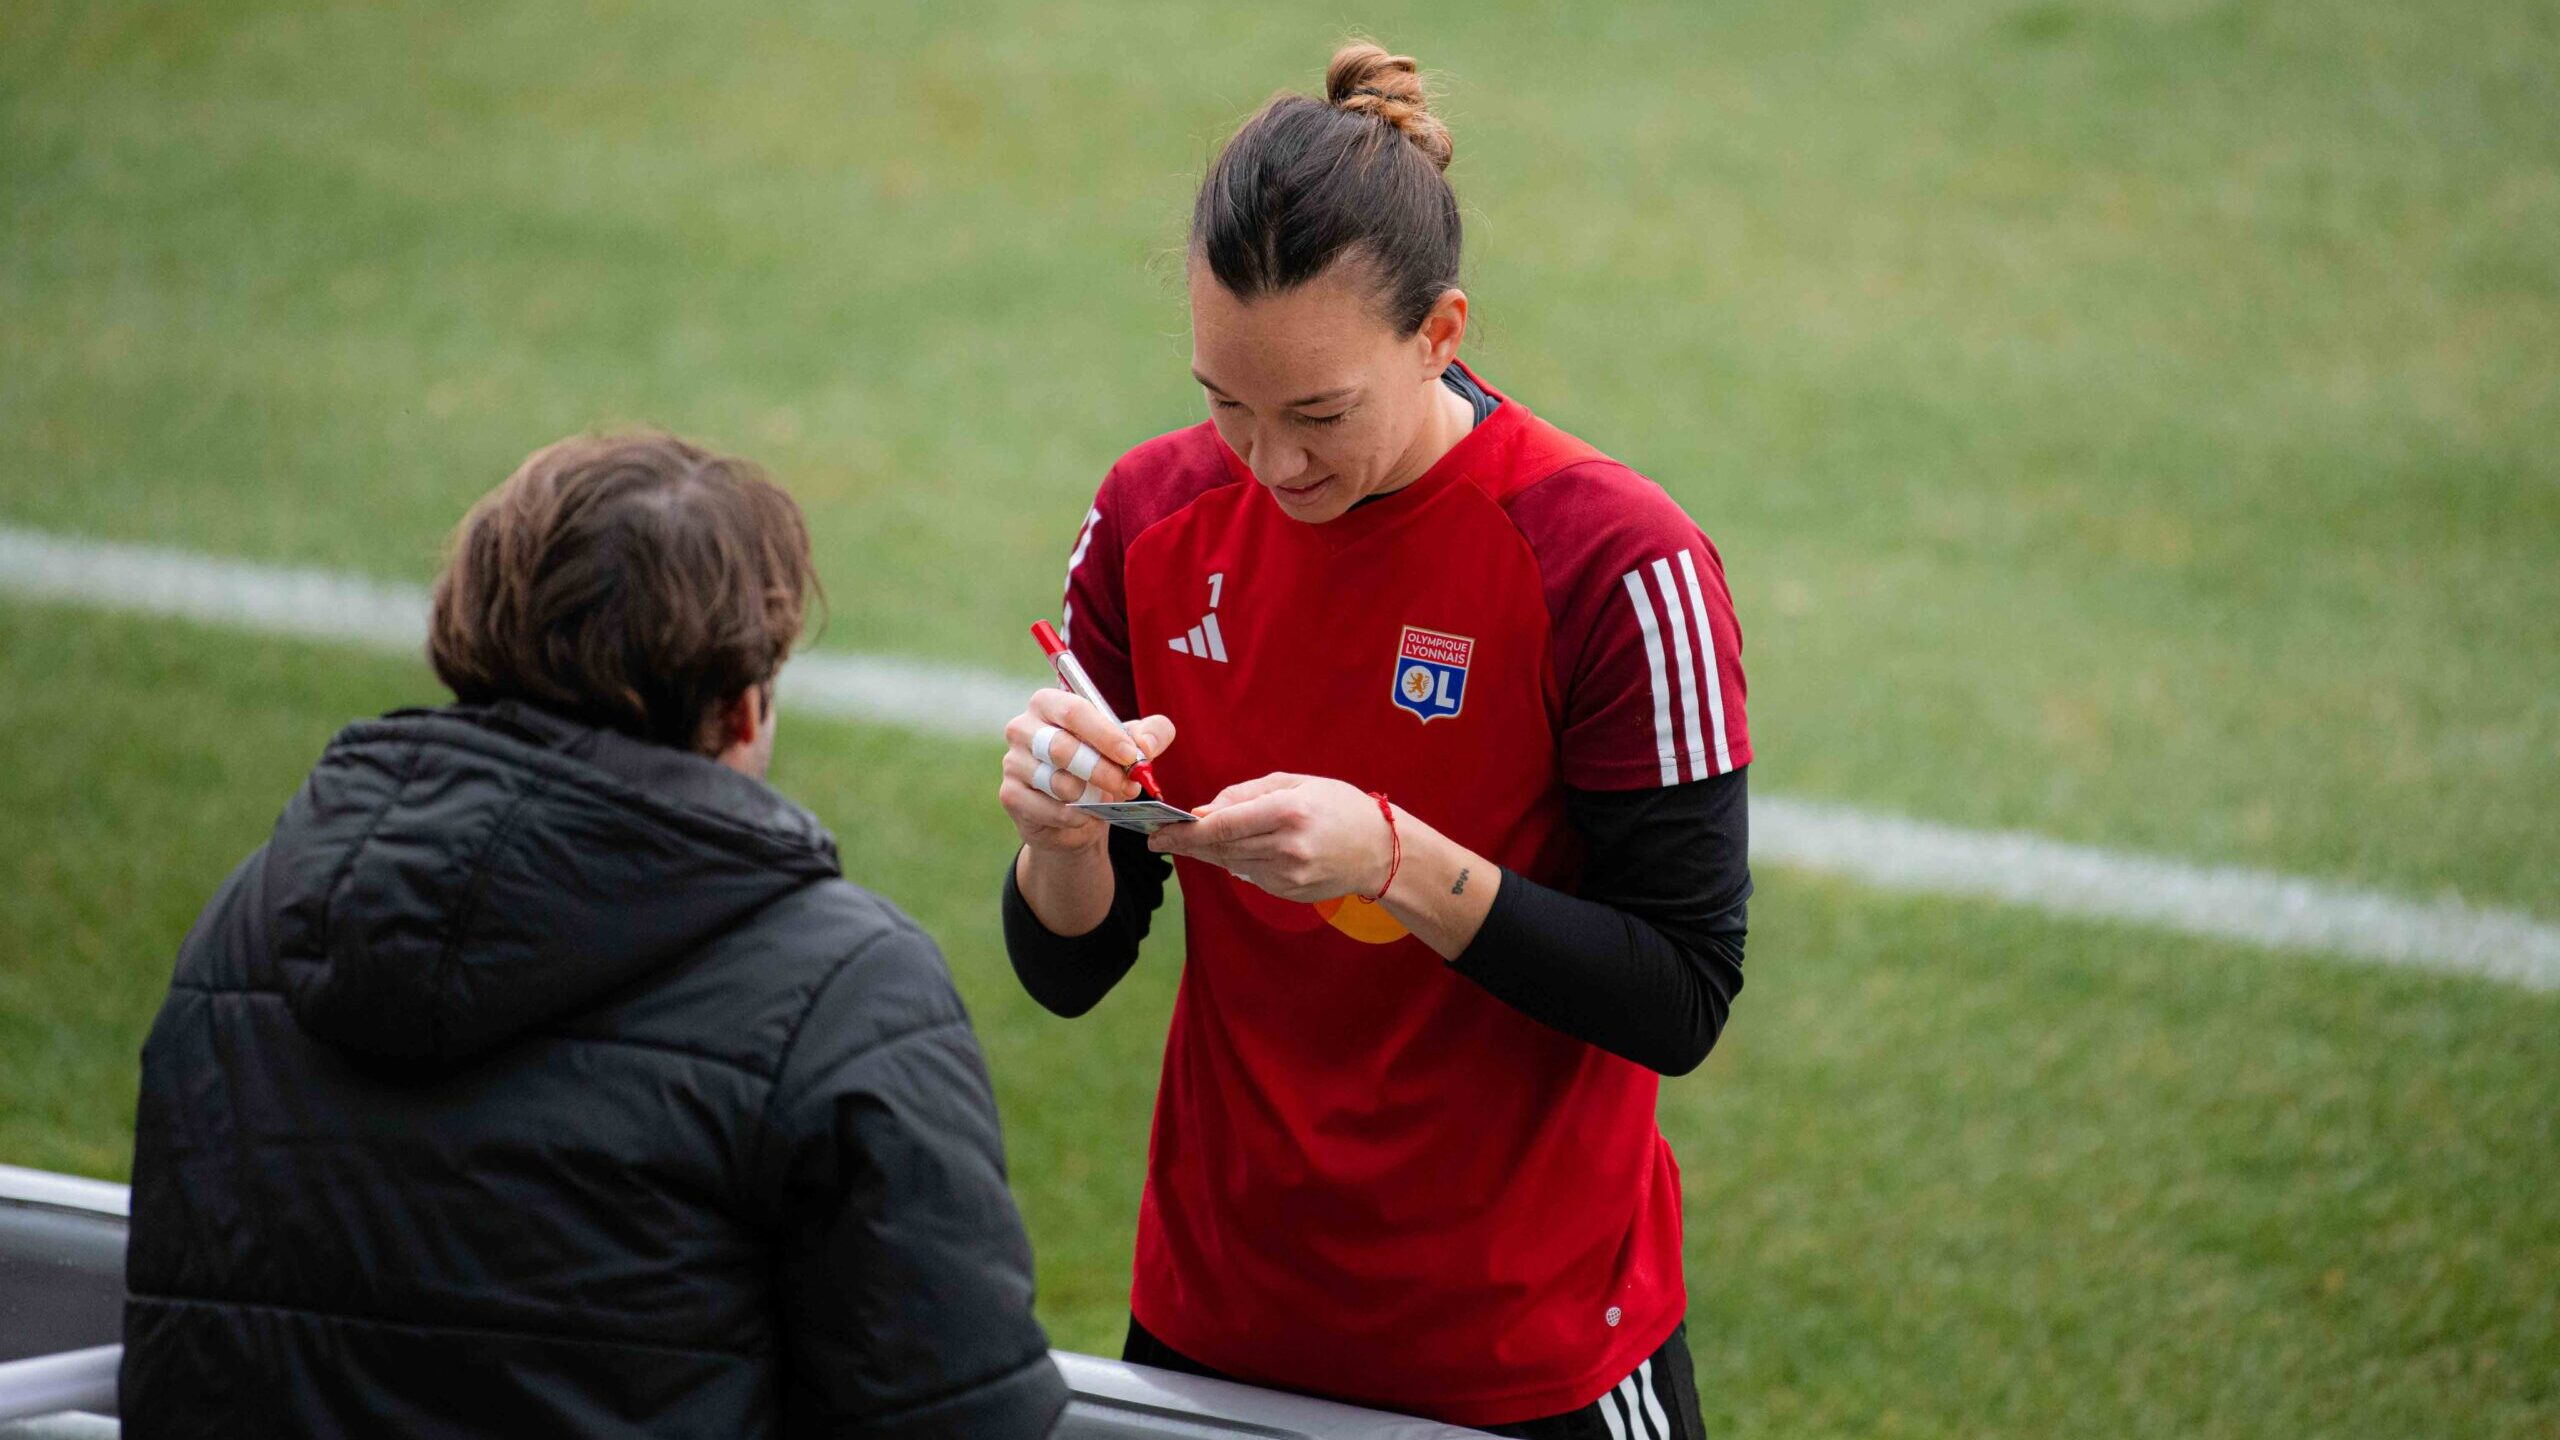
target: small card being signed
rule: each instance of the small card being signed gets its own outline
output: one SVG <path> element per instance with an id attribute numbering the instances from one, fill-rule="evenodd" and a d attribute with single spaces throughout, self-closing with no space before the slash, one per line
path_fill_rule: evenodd
<path id="1" fill-rule="evenodd" d="M 1196 823 L 1197 817 L 1186 811 L 1157 800 L 1142 798 L 1123 802 L 1078 802 L 1069 807 L 1089 813 L 1115 826 L 1146 835 L 1175 824 Z"/>

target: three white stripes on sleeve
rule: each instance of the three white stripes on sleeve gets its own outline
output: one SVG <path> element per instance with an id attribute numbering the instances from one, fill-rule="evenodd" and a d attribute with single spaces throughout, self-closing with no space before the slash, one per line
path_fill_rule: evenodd
<path id="1" fill-rule="evenodd" d="M 1597 1403 L 1613 1440 L 1676 1440 L 1652 1382 L 1649 1357 L 1612 1391 L 1603 1394 Z"/>
<path id="2" fill-rule="evenodd" d="M 1659 558 L 1626 572 L 1622 578 L 1643 640 L 1650 671 L 1655 735 L 1663 785 L 1676 785 L 1682 780 L 1681 759 L 1685 753 L 1691 779 L 1704 779 L 1731 769 L 1714 637 L 1691 550 L 1683 549 L 1676 555 L 1680 576 L 1675 580 L 1671 558 Z M 1666 668 L 1664 623 L 1657 618 L 1656 591 L 1675 666 Z M 1676 705 L 1670 676 L 1677 671 Z M 1674 709 L 1680 720 L 1675 738 Z M 1697 635 L 1694 647 L 1691 641 L 1692 622 Z M 1712 734 L 1712 765 L 1707 741 Z"/>

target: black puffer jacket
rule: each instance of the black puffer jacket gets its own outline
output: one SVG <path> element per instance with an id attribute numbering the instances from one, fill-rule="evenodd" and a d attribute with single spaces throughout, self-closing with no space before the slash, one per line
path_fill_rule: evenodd
<path id="1" fill-rule="evenodd" d="M 898 910 L 841 878 L 832 840 L 813 817 L 766 787 L 708 761 L 504 705 L 399 714 L 350 727 L 331 745 L 263 848 L 234 873 L 183 944 L 170 994 L 145 1047 L 136 1145 L 123 1396 L 127 1435 L 693 1435 L 1026 1436 L 1046 1433 L 1067 1399 L 1032 1310 L 1030 1255 L 1005 1179 L 993 1099 L 971 1029 L 936 949 Z"/>

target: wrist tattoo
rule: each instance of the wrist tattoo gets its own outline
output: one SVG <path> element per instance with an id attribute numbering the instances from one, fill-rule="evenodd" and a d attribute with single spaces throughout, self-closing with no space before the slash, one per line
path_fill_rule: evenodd
<path id="1" fill-rule="evenodd" d="M 1450 893 L 1454 895 L 1462 894 L 1471 872 L 1469 868 L 1462 868 L 1453 885 Z"/>

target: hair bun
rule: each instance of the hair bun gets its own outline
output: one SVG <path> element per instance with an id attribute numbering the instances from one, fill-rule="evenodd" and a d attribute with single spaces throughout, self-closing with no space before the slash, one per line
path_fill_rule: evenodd
<path id="1" fill-rule="evenodd" d="M 1445 170 L 1453 155 L 1453 140 L 1446 126 L 1428 111 L 1429 99 L 1413 57 L 1393 55 L 1374 43 L 1359 41 L 1344 45 L 1333 55 L 1326 76 L 1326 103 L 1345 112 L 1368 115 L 1391 124 L 1438 168 Z"/>

